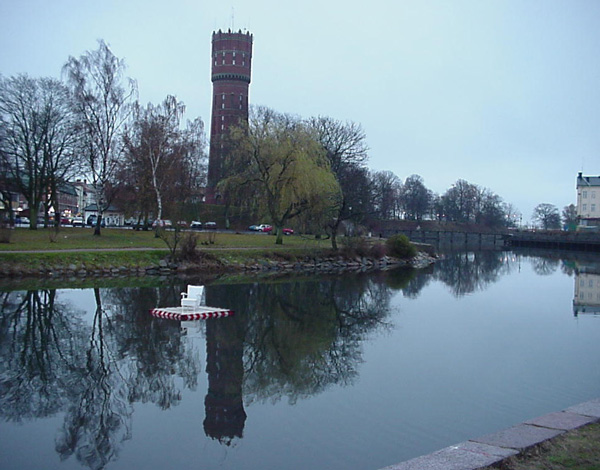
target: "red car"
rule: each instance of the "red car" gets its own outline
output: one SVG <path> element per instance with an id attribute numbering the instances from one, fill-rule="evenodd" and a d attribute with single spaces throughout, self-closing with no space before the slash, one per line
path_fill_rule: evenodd
<path id="1" fill-rule="evenodd" d="M 293 229 L 289 228 L 283 228 L 282 231 L 284 235 L 293 235 L 294 231 Z"/>

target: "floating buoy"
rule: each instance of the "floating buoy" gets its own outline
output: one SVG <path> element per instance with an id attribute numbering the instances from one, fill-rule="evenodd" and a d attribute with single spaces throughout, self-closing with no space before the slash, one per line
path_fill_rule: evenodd
<path id="1" fill-rule="evenodd" d="M 150 310 L 150 314 L 156 317 L 184 321 L 200 320 L 204 319 L 225 317 L 233 315 L 234 312 L 232 310 L 209 307 L 197 307 L 192 310 L 179 307 L 174 307 L 168 308 L 156 308 Z"/>

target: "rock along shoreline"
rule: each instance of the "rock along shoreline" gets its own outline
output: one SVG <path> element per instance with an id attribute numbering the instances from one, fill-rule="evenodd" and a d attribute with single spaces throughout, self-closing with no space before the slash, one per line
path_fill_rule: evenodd
<path id="1" fill-rule="evenodd" d="M 245 260 L 241 262 L 230 262 L 214 256 L 203 256 L 197 261 L 169 261 L 164 259 L 157 263 L 145 267 L 112 265 L 100 267 L 96 266 L 87 267 L 84 263 L 28 268 L 17 266 L 0 267 L 0 279 L 34 277 L 56 278 L 67 277 L 121 277 L 217 274 L 229 272 L 256 273 L 323 273 L 364 272 L 384 270 L 400 267 L 424 268 L 437 261 L 435 255 L 420 250 L 417 255 L 410 259 L 399 259 L 387 256 L 376 258 L 362 256 L 346 257 L 341 255 L 321 256 L 306 255 L 292 260 L 281 258 L 265 257 Z"/>

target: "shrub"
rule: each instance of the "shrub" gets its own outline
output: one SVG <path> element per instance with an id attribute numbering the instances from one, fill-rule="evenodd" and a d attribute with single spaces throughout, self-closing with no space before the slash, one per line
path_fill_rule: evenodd
<path id="1" fill-rule="evenodd" d="M 12 232 L 10 228 L 6 227 L 0 227 L 0 243 L 10 243 L 11 239 Z"/>
<path id="2" fill-rule="evenodd" d="M 344 237 L 340 239 L 340 240 L 343 247 L 342 254 L 347 257 L 362 256 L 369 256 L 369 245 L 367 241 L 362 237 Z"/>
<path id="3" fill-rule="evenodd" d="M 414 245 L 412 245 L 408 237 L 402 234 L 398 234 L 392 236 L 386 240 L 386 245 L 389 255 L 398 258 L 402 259 L 406 259 L 414 257 L 418 253 Z"/>
<path id="4" fill-rule="evenodd" d="M 182 260 L 192 261 L 196 260 L 197 256 L 196 247 L 197 249 L 197 242 L 198 242 L 196 234 L 190 233 L 186 233 L 181 243 L 180 248 L 179 258 Z"/>
<path id="5" fill-rule="evenodd" d="M 387 249 L 385 245 L 381 243 L 376 243 L 370 248 L 369 252 L 369 256 L 375 259 L 380 259 L 387 255 Z"/>

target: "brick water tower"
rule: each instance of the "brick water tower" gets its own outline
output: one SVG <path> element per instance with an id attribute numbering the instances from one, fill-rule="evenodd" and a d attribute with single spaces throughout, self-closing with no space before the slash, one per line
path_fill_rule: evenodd
<path id="1" fill-rule="evenodd" d="M 248 32 L 233 32 L 229 29 L 226 33 L 220 30 L 212 34 L 212 56 L 211 54 L 213 92 L 207 188 L 205 198 L 206 203 L 212 204 L 219 203 L 220 197 L 216 189 L 218 183 L 223 177 L 223 161 L 227 152 L 224 137 L 231 126 L 238 125 L 241 120 L 248 120 L 249 86 L 251 79 L 251 67 L 253 36 Z"/>

